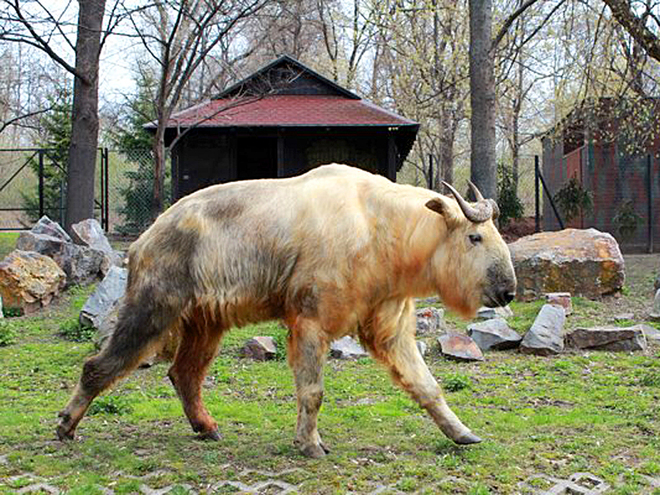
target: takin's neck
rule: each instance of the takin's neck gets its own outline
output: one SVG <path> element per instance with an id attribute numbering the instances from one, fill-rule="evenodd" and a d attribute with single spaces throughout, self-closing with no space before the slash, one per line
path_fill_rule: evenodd
<path id="1" fill-rule="evenodd" d="M 380 239 L 386 237 L 387 241 L 378 243 L 377 259 L 387 271 L 387 280 L 388 290 L 392 296 L 407 297 L 422 297 L 437 294 L 437 289 L 433 276 L 432 261 L 440 243 L 446 235 L 446 226 L 441 216 L 425 207 L 425 203 L 436 194 L 425 189 L 408 186 L 398 186 L 388 194 L 380 194 L 378 200 L 381 221 L 374 222 L 376 229 L 374 237 Z"/>

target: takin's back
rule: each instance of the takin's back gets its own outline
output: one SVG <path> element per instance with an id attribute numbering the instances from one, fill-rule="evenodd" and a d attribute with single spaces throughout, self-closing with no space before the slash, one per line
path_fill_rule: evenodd
<path id="1" fill-rule="evenodd" d="M 319 167 L 299 177 L 236 182 L 208 187 L 181 199 L 161 216 L 132 246 L 129 254 L 131 275 L 129 285 L 142 284 L 153 292 L 155 286 L 167 285 L 160 290 L 167 292 L 184 290 L 186 299 L 222 301 L 231 306 L 259 303 L 270 313 L 290 296 L 291 285 L 329 286 L 338 291 L 349 291 L 353 285 L 379 285 L 378 276 L 394 250 L 399 258 L 406 247 L 396 245 L 406 239 L 416 222 L 415 215 L 433 216 L 422 205 L 435 194 L 422 189 L 394 184 L 385 178 L 356 168 L 334 164 Z M 240 325 L 242 317 L 237 313 L 234 317 Z"/>

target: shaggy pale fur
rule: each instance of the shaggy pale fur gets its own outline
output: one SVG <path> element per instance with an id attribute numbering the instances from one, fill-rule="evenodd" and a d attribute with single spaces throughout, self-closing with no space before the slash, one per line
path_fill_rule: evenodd
<path id="1" fill-rule="evenodd" d="M 415 347 L 413 297 L 439 294 L 446 304 L 465 316 L 473 315 L 479 306 L 500 301 L 498 293 L 515 291 L 515 278 L 509 252 L 491 220 L 476 225 L 466 219 L 455 200 L 421 188 L 395 184 L 385 178 L 343 165 L 326 165 L 295 178 L 239 182 L 209 187 L 183 198 L 162 215 L 132 246 L 129 253 L 129 277 L 126 299 L 116 331 L 106 349 L 85 363 L 81 380 L 57 430 L 60 438 L 70 438 L 93 397 L 136 366 L 142 356 L 160 344 L 169 329 L 179 332 L 181 341 L 170 374 L 193 428 L 206 438 L 218 438 L 217 426 L 201 402 L 201 384 L 224 331 L 234 326 L 271 319 L 282 319 L 290 330 L 288 357 L 294 372 L 298 393 L 298 424 L 295 440 L 305 454 L 317 457 L 327 452 L 317 431 L 316 421 L 322 398 L 322 365 L 330 342 L 347 334 L 357 334 L 373 356 L 389 367 L 393 377 L 422 407 L 426 408 L 445 434 L 461 444 L 479 441 L 449 410 L 436 383 Z"/>

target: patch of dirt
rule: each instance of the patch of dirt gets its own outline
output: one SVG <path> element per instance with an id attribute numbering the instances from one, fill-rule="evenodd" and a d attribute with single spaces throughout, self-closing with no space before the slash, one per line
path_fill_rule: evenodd
<path id="1" fill-rule="evenodd" d="M 517 220 L 512 220 L 505 226 L 500 226 L 500 232 L 505 242 L 510 243 L 515 241 L 524 236 L 535 234 L 535 217 L 525 217 Z"/>

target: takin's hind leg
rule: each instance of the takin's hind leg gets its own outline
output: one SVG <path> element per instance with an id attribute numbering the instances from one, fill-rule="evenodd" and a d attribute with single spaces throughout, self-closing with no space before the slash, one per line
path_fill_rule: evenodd
<path id="1" fill-rule="evenodd" d="M 199 439 L 220 440 L 217 424 L 208 412 L 203 403 L 201 394 L 203 382 L 209 366 L 215 357 L 222 335 L 226 329 L 211 318 L 205 318 L 201 309 L 196 309 L 189 318 L 184 319 L 181 338 L 174 362 L 168 373 L 170 379 L 183 405 L 184 411 L 194 431 L 199 434 Z"/>
<path id="2" fill-rule="evenodd" d="M 121 310 L 115 331 L 107 344 L 102 351 L 85 362 L 80 379 L 68 404 L 59 414 L 61 420 L 56 430 L 59 440 L 74 439 L 75 429 L 87 410 L 93 399 L 119 379 L 129 374 L 157 347 L 165 336 L 175 311 L 170 308 L 160 307 L 152 302 L 148 304 L 127 302 Z"/>
<path id="3" fill-rule="evenodd" d="M 322 369 L 328 348 L 328 344 L 319 324 L 314 320 L 298 318 L 291 328 L 288 343 L 288 360 L 294 375 L 297 391 L 298 411 L 295 443 L 304 455 L 314 458 L 320 458 L 329 452 L 322 441 L 317 428 L 317 419 L 323 397 L 323 380 Z"/>
<path id="4" fill-rule="evenodd" d="M 402 388 L 409 393 L 416 402 L 427 411 L 444 434 L 458 444 L 468 444 L 477 443 L 482 440 L 470 431 L 447 405 L 440 387 L 432 375 L 418 350 L 414 336 L 414 307 L 411 301 L 406 301 L 403 306 L 383 308 L 383 313 L 373 320 L 380 322 L 381 328 L 371 326 L 361 331 L 361 340 L 376 358 L 388 367 L 394 381 Z"/>

